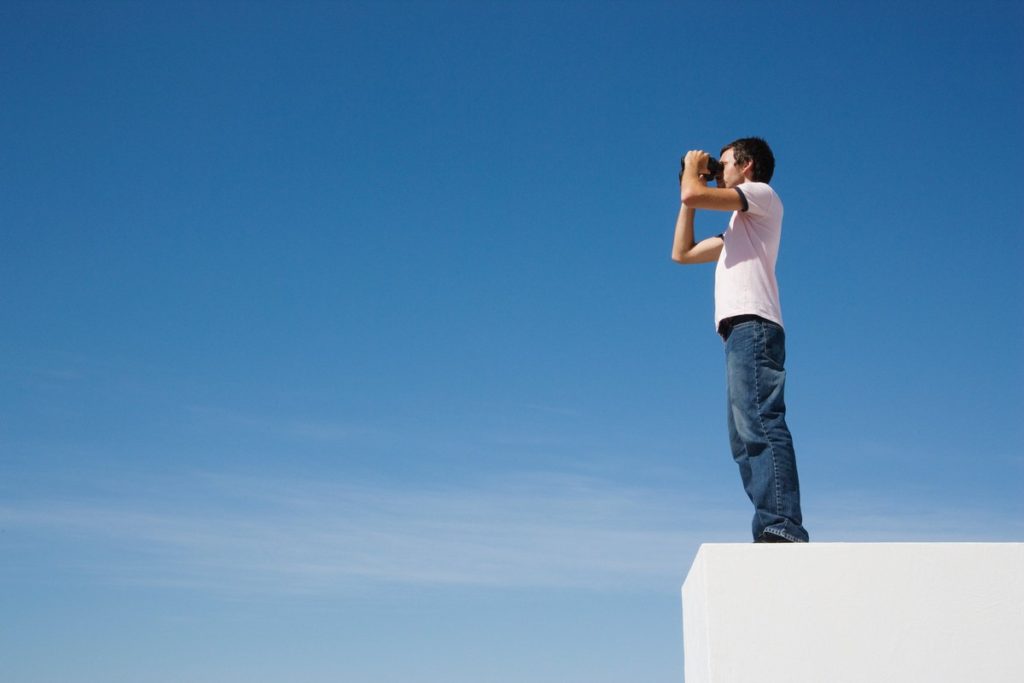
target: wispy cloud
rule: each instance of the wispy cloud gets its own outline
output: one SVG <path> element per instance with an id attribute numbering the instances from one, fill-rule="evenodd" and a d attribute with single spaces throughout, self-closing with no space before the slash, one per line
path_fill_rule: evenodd
<path id="1" fill-rule="evenodd" d="M 232 430 L 309 442 L 349 443 L 358 439 L 378 438 L 382 436 L 378 427 L 365 423 L 340 420 L 318 420 L 305 417 L 290 418 L 273 415 L 259 415 L 197 405 L 188 406 L 188 412 L 193 418 L 216 426 L 220 429 Z"/>
<path id="2" fill-rule="evenodd" d="M 870 542 L 995 542 L 1024 540 L 1024 520 L 1019 502 L 1013 500 L 1009 505 L 995 501 L 985 505 L 957 503 L 937 497 L 916 496 L 894 497 L 867 490 L 846 490 L 817 497 L 805 506 L 805 514 L 810 510 L 815 523 L 812 530 L 818 541 Z"/>
<path id="3" fill-rule="evenodd" d="M 650 582 L 681 579 L 693 550 L 707 532 L 706 521 L 713 519 L 706 501 L 641 491 L 580 477 L 533 475 L 466 488 L 430 489 L 389 488 L 325 482 L 270 480 L 217 475 L 198 477 L 157 495 L 140 498 L 137 493 L 97 499 L 36 500 L 0 508 L 0 518 L 8 530 L 27 531 L 79 550 L 90 570 L 116 580 L 184 584 L 205 588 L 296 593 L 343 591 L 372 582 L 509 586 L 637 587 Z"/>
<path id="4" fill-rule="evenodd" d="M 281 594 L 336 594 L 382 585 L 534 586 L 642 590 L 680 583 L 700 542 L 744 541 L 744 501 L 723 501 L 720 492 L 688 493 L 681 487 L 647 488 L 583 476 L 536 473 L 457 486 L 428 488 L 203 474 L 188 478 L 143 482 L 104 495 L 25 500 L 0 506 L 0 519 L 7 541 L 26 544 L 22 568 L 39 576 L 58 569 L 44 560 L 57 550 L 63 570 L 71 566 L 106 581 L 186 586 L 203 591 Z M 806 501 L 812 535 L 817 541 L 1021 540 L 1024 524 L 1011 511 L 994 509 L 952 510 L 906 501 L 883 501 L 866 493 L 847 492 Z"/>

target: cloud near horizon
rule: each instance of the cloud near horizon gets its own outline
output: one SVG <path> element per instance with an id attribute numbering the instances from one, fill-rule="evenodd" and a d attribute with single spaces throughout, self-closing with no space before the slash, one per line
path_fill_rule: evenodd
<path id="1" fill-rule="evenodd" d="M 341 595 L 383 585 L 514 587 L 546 587 L 613 590 L 658 590 L 681 581 L 700 542 L 744 542 L 734 502 L 665 489 L 643 489 L 596 478 L 550 473 L 533 473 L 451 488 L 405 488 L 325 481 L 287 480 L 214 474 L 136 483 L 111 494 L 23 500 L 0 507 L 0 516 L 8 546 L 13 546 L 19 562 L 6 570 L 44 575 L 55 567 L 44 558 L 59 552 L 61 570 L 76 572 L 103 583 L 177 586 L 216 594 Z M 833 496 L 827 509 L 817 509 L 812 531 L 817 540 L 876 541 L 969 540 L 1020 540 L 1022 523 L 990 511 L 958 511 L 953 525 L 927 506 L 907 504 L 898 509 L 853 493 Z"/>
<path id="2" fill-rule="evenodd" d="M 503 586 L 609 587 L 630 588 L 683 578 L 692 550 L 708 530 L 686 529 L 684 520 L 714 519 L 707 501 L 660 495 L 583 477 L 535 474 L 467 488 L 403 489 L 337 483 L 211 475 L 146 487 L 110 496 L 28 500 L 0 507 L 0 518 L 8 532 L 30 548 L 63 546 L 74 565 L 108 581 L 192 586 L 203 590 L 268 592 L 290 594 L 346 592 L 373 583 Z"/>

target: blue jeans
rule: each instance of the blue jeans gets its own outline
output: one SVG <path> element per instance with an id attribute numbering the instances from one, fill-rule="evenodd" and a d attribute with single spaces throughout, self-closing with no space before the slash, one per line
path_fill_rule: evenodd
<path id="1" fill-rule="evenodd" d="M 732 328 L 725 343 L 728 395 L 728 426 L 733 457 L 738 466 L 745 491 L 755 507 L 752 530 L 755 541 L 764 534 L 774 534 L 790 541 L 805 542 L 810 538 L 802 525 L 798 477 L 792 437 L 785 420 L 784 386 L 785 382 L 785 333 L 781 326 L 759 318 L 739 323 Z"/>

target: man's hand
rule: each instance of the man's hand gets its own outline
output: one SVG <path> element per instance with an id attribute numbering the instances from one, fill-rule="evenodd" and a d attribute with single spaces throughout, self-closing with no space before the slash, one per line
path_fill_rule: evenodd
<path id="1" fill-rule="evenodd" d="M 708 162 L 710 155 L 702 150 L 691 150 L 686 155 L 684 161 L 684 165 L 686 169 L 694 168 L 698 175 L 703 175 L 708 173 Z"/>
<path id="2" fill-rule="evenodd" d="M 689 183 L 692 187 L 695 184 L 706 187 L 707 183 L 705 175 L 708 171 L 707 167 L 709 155 L 701 150 L 691 150 L 685 155 L 683 172 L 680 179 L 681 201 L 686 193 L 686 188 Z"/>

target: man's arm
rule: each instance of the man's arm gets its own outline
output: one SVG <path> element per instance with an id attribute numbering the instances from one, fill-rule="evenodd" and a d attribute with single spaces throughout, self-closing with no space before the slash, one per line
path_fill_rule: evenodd
<path id="1" fill-rule="evenodd" d="M 739 211 L 745 209 L 742 196 L 736 188 L 709 188 L 699 175 L 700 171 L 707 172 L 707 163 L 709 155 L 702 151 L 695 150 L 688 152 L 684 160 L 684 167 L 681 182 L 681 198 L 687 207 L 705 209 L 727 211 Z"/>
<path id="2" fill-rule="evenodd" d="M 690 264 L 705 263 L 717 261 L 724 244 L 722 237 L 713 237 L 705 239 L 698 243 L 694 243 L 693 229 L 695 210 L 684 204 L 680 208 L 677 220 L 672 251 L 672 260 L 682 264 Z"/>

